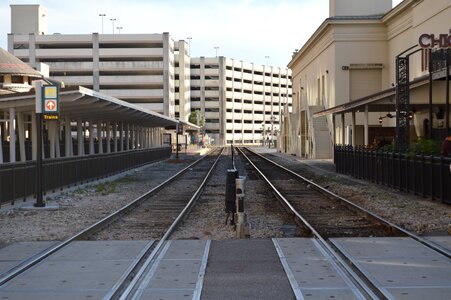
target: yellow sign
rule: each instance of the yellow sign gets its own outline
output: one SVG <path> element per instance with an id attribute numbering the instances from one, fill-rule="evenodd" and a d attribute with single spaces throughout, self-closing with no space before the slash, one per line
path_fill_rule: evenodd
<path id="1" fill-rule="evenodd" d="M 44 87 L 45 91 L 45 98 L 49 98 L 56 99 L 57 97 L 57 87 L 55 86 L 46 86 Z"/>
<path id="2" fill-rule="evenodd" d="M 59 116 L 57 115 L 53 115 L 43 114 L 43 118 L 46 120 L 58 120 L 59 118 Z"/>

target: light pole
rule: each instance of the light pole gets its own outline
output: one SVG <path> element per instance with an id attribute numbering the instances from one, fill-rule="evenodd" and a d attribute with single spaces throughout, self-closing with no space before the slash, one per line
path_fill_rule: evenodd
<path id="1" fill-rule="evenodd" d="M 190 57 L 191 43 L 192 37 L 187 37 L 189 49 L 187 50 L 189 50 L 188 53 Z"/>
<path id="2" fill-rule="evenodd" d="M 101 16 L 102 24 L 102 35 L 104 32 L 104 17 L 107 15 L 105 14 L 99 14 L 100 18 Z"/>
<path id="3" fill-rule="evenodd" d="M 110 21 L 112 21 L 112 32 L 114 35 L 114 22 L 118 19 L 114 18 L 111 18 Z"/>
<path id="4" fill-rule="evenodd" d="M 271 121 L 271 138 L 269 148 L 271 147 L 271 143 L 274 143 L 274 122 L 276 119 L 276 118 L 273 114 L 270 119 Z"/>
<path id="5" fill-rule="evenodd" d="M 219 47 L 217 46 L 215 46 L 214 49 L 215 49 L 216 57 L 218 57 L 218 51 Z"/>
<path id="6" fill-rule="evenodd" d="M 266 62 L 266 66 L 268 66 L 268 64 L 270 56 L 265 56 Z"/>
<path id="7" fill-rule="evenodd" d="M 123 27 L 116 27 L 117 30 L 118 28 L 118 30 L 119 35 L 122 28 L 123 30 Z"/>

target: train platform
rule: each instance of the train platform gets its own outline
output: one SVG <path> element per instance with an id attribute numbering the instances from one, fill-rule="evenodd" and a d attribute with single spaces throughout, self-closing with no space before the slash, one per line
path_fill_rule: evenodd
<path id="1" fill-rule="evenodd" d="M 154 164 L 152 162 L 151 164 L 145 165 L 110 176 L 80 184 L 70 186 L 61 190 L 57 190 L 54 192 L 47 193 L 45 196 L 47 206 L 38 208 L 34 207 L 35 199 L 34 197 L 30 196 L 24 199 L 18 199 L 12 202 L 7 202 L 0 205 L 0 212 L 7 212 L 13 209 L 30 210 L 28 211 L 37 210 L 55 210 L 59 209 L 58 205 L 51 200 L 62 193 L 63 193 L 93 185 L 118 179 L 134 172 L 138 170 L 146 168 Z M 208 153 L 212 149 L 207 147 L 202 147 L 195 145 L 188 145 L 185 152 L 184 145 L 179 154 L 178 160 L 193 160 Z M 176 154 L 174 151 L 168 159 L 176 160 Z"/>
<path id="2" fill-rule="evenodd" d="M 315 239 L 305 238 L 279 238 L 275 239 L 250 239 L 220 241 L 200 240 L 171 240 L 166 245 L 139 287 L 139 299 L 209 299 L 365 299 L 361 293 L 338 265 L 323 249 Z M 76 241 L 2 286 L 0 292 L 2 299 L 100 299 L 108 295 L 142 252 L 155 241 Z M 409 238 L 335 238 L 331 241 L 345 254 L 362 273 L 390 299 L 448 299 L 451 292 L 451 261 L 442 255 Z M 51 243 L 36 242 L 12 244 L 0 249 L 1 272 L 4 274 L 13 261 L 22 261 L 36 251 L 41 252 L 50 247 Z M 451 237 L 438 237 L 444 242 L 450 245 Z"/>

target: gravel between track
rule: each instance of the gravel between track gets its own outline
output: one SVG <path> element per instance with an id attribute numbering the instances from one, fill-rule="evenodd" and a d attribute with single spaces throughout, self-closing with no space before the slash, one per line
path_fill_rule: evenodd
<path id="1" fill-rule="evenodd" d="M 38 210 L 29 211 L 1 208 L 0 213 L 0 245 L 20 241 L 55 240 L 63 240 L 133 200 L 141 194 L 163 181 L 163 177 L 167 177 L 188 164 L 190 160 L 181 160 L 176 163 L 173 160 L 150 165 L 113 182 L 91 185 L 53 197 L 49 203 L 59 205 L 59 210 Z M 275 154 L 281 162 L 284 161 L 308 174 L 308 178 L 324 186 L 328 186 L 330 190 L 386 218 L 394 223 L 421 234 L 446 234 L 451 223 L 451 206 L 394 190 L 383 186 L 374 185 L 369 183 L 308 166 L 294 157 L 281 154 Z M 245 189 L 251 238 L 286 236 L 286 229 L 290 230 L 292 222 L 283 212 L 280 206 L 273 198 L 264 185 L 245 170 L 246 166 L 238 164 L 240 175 L 248 176 Z M 221 239 L 234 238 L 235 233 L 230 225 L 225 225 L 224 202 L 224 194 L 225 189 L 219 179 L 213 179 L 211 188 L 205 191 L 205 195 L 212 194 L 211 200 L 205 197 L 201 201 L 201 209 L 194 209 L 191 216 L 186 220 L 183 229 L 175 234 L 172 238 Z M 217 177 L 225 181 L 225 175 Z"/>
<path id="2" fill-rule="evenodd" d="M 443 204 L 437 200 L 433 201 L 419 196 L 399 191 L 383 185 L 378 185 L 365 181 L 332 172 L 307 164 L 305 160 L 289 155 L 278 153 L 270 153 L 271 158 L 283 165 L 288 166 L 312 181 L 347 199 L 388 220 L 406 229 L 421 235 L 442 235 L 451 234 L 451 205 Z"/>

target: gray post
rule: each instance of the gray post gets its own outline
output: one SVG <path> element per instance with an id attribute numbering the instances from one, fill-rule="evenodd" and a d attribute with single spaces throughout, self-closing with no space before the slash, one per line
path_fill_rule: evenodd
<path id="1" fill-rule="evenodd" d="M 125 136 L 125 150 L 129 150 L 130 148 L 130 140 L 129 142 L 130 136 L 130 124 L 127 123 L 126 127 Z"/>
<path id="2" fill-rule="evenodd" d="M 117 121 L 114 121 L 113 126 L 113 136 L 114 144 L 113 149 L 115 153 L 118 151 L 118 142 L 117 131 L 118 125 Z"/>
<path id="3" fill-rule="evenodd" d="M 91 155 L 95 154 L 94 139 L 94 125 L 92 120 L 90 120 L 89 123 L 89 154 Z"/>
<path id="4" fill-rule="evenodd" d="M 23 163 L 24 162 L 26 161 L 25 142 L 25 130 L 24 117 L 23 113 L 17 113 L 17 123 L 18 127 L 19 143 L 20 155 L 20 159 Z"/>
<path id="5" fill-rule="evenodd" d="M 50 146 L 49 150 L 50 154 L 50 158 L 55 158 L 55 123 L 53 122 L 47 122 L 48 130 L 48 138 Z"/>
<path id="6" fill-rule="evenodd" d="M 124 124 L 125 123 L 121 122 L 120 127 L 120 131 L 119 135 L 120 141 L 120 150 L 121 152 L 124 151 Z"/>
<path id="7" fill-rule="evenodd" d="M 111 146 L 110 141 L 111 137 L 110 122 L 106 122 L 106 153 L 111 153 Z"/>
<path id="8" fill-rule="evenodd" d="M 98 153 L 101 154 L 103 153 L 103 149 L 102 132 L 102 125 L 101 121 L 98 121 L 97 124 L 97 130 L 98 148 Z"/>
<path id="9" fill-rule="evenodd" d="M 82 119 L 78 117 L 77 122 L 77 130 L 78 152 L 78 156 L 83 156 L 84 154 L 84 139 L 82 123 Z"/>
<path id="10" fill-rule="evenodd" d="M 16 108 L 12 107 L 10 108 L 9 109 L 9 127 L 10 143 L 9 148 L 10 146 L 10 162 L 16 162 L 16 137 L 14 121 L 15 119 L 15 109 Z"/>
<path id="11" fill-rule="evenodd" d="M 65 157 L 71 157 L 73 154 L 73 148 L 71 132 L 72 133 L 71 125 L 71 121 L 69 117 L 66 117 L 65 120 Z"/>

